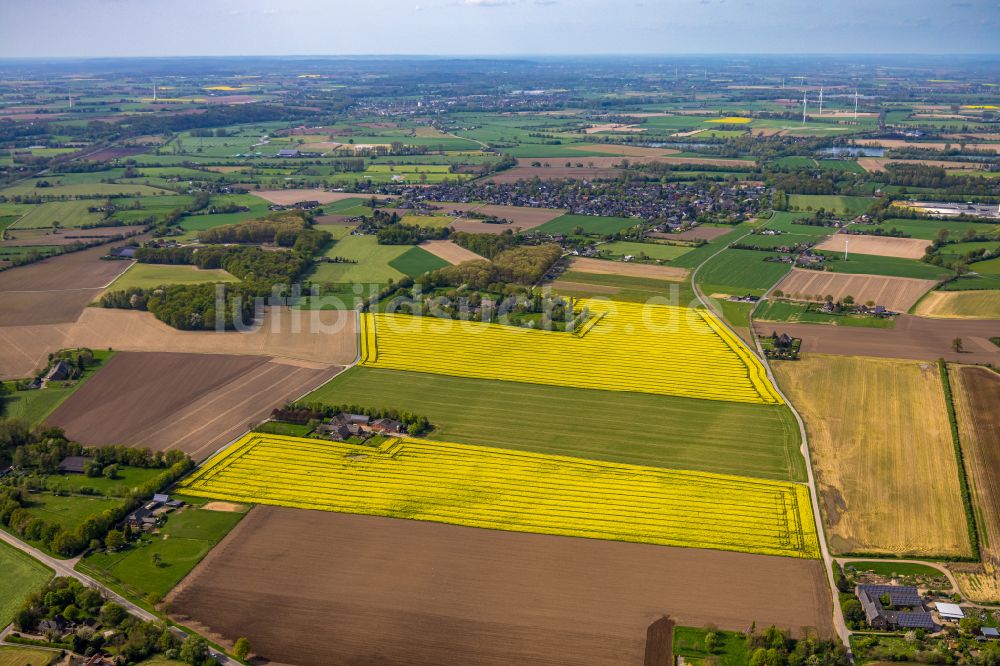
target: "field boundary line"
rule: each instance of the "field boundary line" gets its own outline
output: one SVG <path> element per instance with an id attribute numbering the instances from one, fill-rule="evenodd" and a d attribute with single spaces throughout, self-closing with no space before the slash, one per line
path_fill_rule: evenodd
<path id="1" fill-rule="evenodd" d="M 949 423 L 952 442 L 957 464 L 960 488 L 972 555 L 973 561 L 982 561 L 979 539 L 979 529 L 969 479 L 966 472 L 964 452 L 961 445 L 961 440 L 948 369 L 948 364 L 942 358 L 937 361 Z"/>

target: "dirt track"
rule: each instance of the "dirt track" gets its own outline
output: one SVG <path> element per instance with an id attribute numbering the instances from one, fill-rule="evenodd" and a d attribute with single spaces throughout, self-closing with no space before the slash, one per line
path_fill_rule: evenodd
<path id="1" fill-rule="evenodd" d="M 168 352 L 181 350 L 186 352 L 270 356 L 316 363 L 341 365 L 353 362 L 357 354 L 356 313 L 344 311 L 299 311 L 268 307 L 262 325 L 248 332 L 181 331 L 171 328 L 146 312 L 98 308 L 85 308 L 77 323 L 0 327 L 0 378 L 25 377 L 44 361 L 48 353 L 60 348 L 82 346 L 129 351 Z"/>
<path id="2" fill-rule="evenodd" d="M 899 312 L 906 312 L 915 304 L 920 297 L 935 285 L 935 281 L 906 278 L 815 271 L 803 269 L 792 269 L 777 286 L 786 296 L 795 300 L 820 301 L 827 295 L 832 295 L 835 300 L 840 300 L 849 295 L 853 296 L 856 303 L 863 304 L 870 300 L 891 310 Z"/>
<path id="3" fill-rule="evenodd" d="M 160 450 L 178 448 L 201 460 L 248 429 L 250 423 L 265 420 L 273 408 L 300 396 L 340 371 L 343 367 L 307 367 L 275 361 L 268 357 L 162 353 L 139 353 L 121 352 L 52 414 L 46 422 L 64 428 L 70 438 L 88 445 L 124 444 Z"/>
<path id="4" fill-rule="evenodd" d="M 725 629 L 746 630 L 755 619 L 759 627 L 775 624 L 796 631 L 814 625 L 824 637 L 831 634 L 831 602 L 821 561 L 620 543 L 485 530 L 413 521 L 261 506 L 255 508 L 168 598 L 177 620 L 231 643 L 237 636 L 247 636 L 255 651 L 270 661 L 310 666 L 324 664 L 465 665 L 602 665 L 643 664 L 648 627 L 666 614 L 683 625 L 701 626 L 710 621 Z"/>
<path id="5" fill-rule="evenodd" d="M 802 351 L 842 355 L 854 355 L 923 360 L 935 360 L 942 357 L 949 361 L 969 363 L 990 363 L 1000 366 L 1000 348 L 989 341 L 990 337 L 1000 336 L 1000 322 L 985 320 L 957 320 L 927 319 L 904 314 L 897 317 L 896 328 L 883 329 L 791 323 L 776 324 L 768 322 L 757 323 L 755 327 L 759 335 L 769 335 L 773 330 L 802 338 Z M 964 351 L 958 354 L 952 350 L 952 340 L 957 337 L 962 337 Z"/>
<path id="6" fill-rule="evenodd" d="M 835 234 L 818 245 L 814 249 L 841 252 L 845 249 L 845 241 L 849 241 L 847 246 L 852 254 L 861 254 L 914 259 L 919 259 L 923 257 L 932 242 L 924 240 L 909 238 L 899 238 L 883 236 L 844 234 Z"/>

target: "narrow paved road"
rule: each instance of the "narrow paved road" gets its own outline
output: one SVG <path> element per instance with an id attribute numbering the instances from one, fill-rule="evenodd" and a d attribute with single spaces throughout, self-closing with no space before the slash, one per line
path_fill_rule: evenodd
<path id="1" fill-rule="evenodd" d="M 98 581 L 83 573 L 76 571 L 74 567 L 79 561 L 80 557 L 62 560 L 54 558 L 15 537 L 7 532 L 0 530 L 0 539 L 8 544 L 41 562 L 54 571 L 56 576 L 75 578 L 88 587 L 101 591 L 108 599 L 117 603 L 134 615 L 146 621 L 153 622 L 162 622 L 160 618 L 128 600 Z M 211 653 L 220 663 L 226 666 L 243 666 L 240 662 L 211 648 Z M 12 625 L 4 629 L 0 637 L 5 637 L 11 630 Z"/>
<path id="2" fill-rule="evenodd" d="M 839 593 L 834 580 L 832 570 L 833 559 L 828 549 L 822 517 L 819 508 L 819 499 L 812 467 L 807 435 L 803 420 L 788 398 L 781 390 L 773 375 L 772 370 L 758 337 L 754 332 L 751 311 L 749 320 L 750 332 L 756 347 L 755 352 L 766 371 L 766 375 L 795 417 L 800 431 L 801 451 L 806 463 L 807 479 L 820 548 L 833 603 L 833 622 L 835 631 L 850 653 L 850 631 L 844 621 L 839 599 Z M 702 292 L 696 281 L 699 270 L 714 258 L 728 249 L 728 244 L 707 258 L 692 271 L 690 278 L 694 293 L 734 336 L 739 337 L 722 315 Z M 749 231 L 736 240 L 741 240 L 753 232 Z"/>

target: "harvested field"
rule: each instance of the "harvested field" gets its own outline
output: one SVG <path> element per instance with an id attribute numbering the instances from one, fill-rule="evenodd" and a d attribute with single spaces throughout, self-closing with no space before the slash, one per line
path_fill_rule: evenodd
<path id="1" fill-rule="evenodd" d="M 980 163 L 961 162 L 942 160 L 924 160 L 859 157 L 856 162 L 864 169 L 870 172 L 875 172 L 884 171 L 887 164 L 914 164 L 932 167 L 938 167 L 950 169 L 982 169 L 984 165 Z"/>
<path id="2" fill-rule="evenodd" d="M 473 211 L 479 214 L 494 216 L 504 219 L 510 220 L 511 224 L 489 224 L 475 218 L 458 217 L 451 225 L 454 230 L 472 233 L 501 233 L 508 229 L 519 228 L 525 230 L 537 227 L 563 215 L 566 211 L 560 209 L 538 208 L 514 206 L 462 204 L 446 204 L 441 207 L 449 213 L 458 214 Z"/>
<path id="3" fill-rule="evenodd" d="M 914 313 L 919 316 L 932 318 L 981 319 L 1000 319 L 1000 291 L 994 290 L 975 290 L 973 291 L 934 291 L 929 293 L 917 304 Z"/>
<path id="4" fill-rule="evenodd" d="M 952 365 L 948 368 L 967 473 L 973 494 L 980 531 L 980 544 L 983 567 L 982 573 L 960 573 L 957 577 L 964 595 L 978 601 L 1000 603 L 1000 374 L 988 368 Z"/>
<path id="5" fill-rule="evenodd" d="M 341 192 L 331 192 L 319 189 L 284 189 L 282 190 L 265 190 L 253 191 L 249 192 L 273 204 L 282 205 L 291 205 L 305 201 L 318 201 L 321 205 L 346 199 L 366 197 L 362 194 Z M 395 198 L 391 195 L 379 195 L 379 198 Z"/>
<path id="6" fill-rule="evenodd" d="M 931 280 L 855 274 L 824 272 L 802 269 L 792 269 L 789 273 L 777 286 L 788 297 L 794 300 L 822 301 L 826 295 L 832 295 L 836 301 L 850 294 L 857 303 L 865 303 L 870 300 L 893 311 L 906 312 L 913 306 L 922 295 L 935 286 L 935 282 Z"/>
<path id="7" fill-rule="evenodd" d="M 196 459 L 202 459 L 246 431 L 250 423 L 259 422 L 268 417 L 272 409 L 311 390 L 340 371 L 342 367 L 292 365 L 263 356 L 214 355 L 181 353 L 139 353 L 123 352 L 116 355 L 93 377 L 50 415 L 46 422 L 64 428 L 70 438 L 88 445 L 118 444 L 162 450 L 173 448 L 181 449 Z"/>
<path id="8" fill-rule="evenodd" d="M 799 634 L 803 626 L 814 626 L 822 637 L 831 636 L 831 602 L 821 561 L 513 533 L 394 519 L 260 506 L 254 509 L 167 598 L 176 619 L 228 644 L 245 635 L 264 661 L 309 666 L 331 664 L 465 665 L 498 666 L 519 663 L 538 665 L 643 665 L 648 627 L 666 614 L 680 624 L 700 626 L 710 622 L 724 629 L 744 630 L 755 620 L 760 627 L 775 624 Z M 312 625 L 321 616 L 327 629 L 317 633 Z"/>
<path id="9" fill-rule="evenodd" d="M 63 323 L 75 321 L 86 306 L 110 283 L 133 262 L 125 261 L 104 261 L 99 258 L 108 252 L 106 247 L 97 247 L 52 257 L 39 262 L 6 270 L 0 273 L 0 309 L 3 313 L 0 327 Z"/>
<path id="10" fill-rule="evenodd" d="M 7 378 L 26 376 L 43 363 L 48 353 L 63 347 L 84 346 L 129 351 L 169 352 L 181 349 L 187 352 L 214 354 L 263 355 L 314 363 L 343 365 L 353 362 L 357 355 L 356 332 L 356 314 L 348 311 L 304 311 L 268 308 L 264 316 L 264 324 L 246 333 L 176 330 L 159 321 L 149 312 L 96 308 L 86 308 L 75 324 L 66 324 L 0 327 L 0 376 Z"/>
<path id="11" fill-rule="evenodd" d="M 911 238 L 900 238 L 885 236 L 845 234 L 835 234 L 816 246 L 815 249 L 842 252 L 845 247 L 845 241 L 849 241 L 847 246 L 851 254 L 862 254 L 913 259 L 921 259 L 930 245 L 929 241 Z"/>
<path id="12" fill-rule="evenodd" d="M 480 179 L 475 182 L 512 183 L 522 180 L 530 180 L 536 178 L 544 180 L 613 180 L 623 173 L 622 169 L 615 168 L 581 167 L 568 168 L 564 166 L 560 167 L 527 167 L 517 166 Z"/>
<path id="13" fill-rule="evenodd" d="M 643 132 L 647 129 L 637 125 L 629 125 L 613 123 L 603 123 L 605 124 L 592 125 L 584 130 L 586 134 L 593 134 L 605 132 Z"/>
<path id="14" fill-rule="evenodd" d="M 624 159 L 633 164 L 644 164 L 658 160 L 654 157 L 637 156 L 607 157 L 596 157 L 591 156 L 575 158 L 518 158 L 517 167 L 532 167 L 536 165 L 546 168 L 566 168 L 568 162 L 572 164 L 572 168 L 618 168 Z M 681 152 L 672 150 L 666 152 L 671 153 Z"/>
<path id="15" fill-rule="evenodd" d="M 896 327 L 889 329 L 850 327 L 839 327 L 811 324 L 789 323 L 776 327 L 771 323 L 756 325 L 758 335 L 769 335 L 774 329 L 802 339 L 802 351 L 841 355 L 859 355 L 889 358 L 902 358 L 920 360 L 935 360 L 941 357 L 954 362 L 1000 364 L 1000 349 L 988 339 L 1000 334 L 998 322 L 990 320 L 952 320 L 930 319 L 903 314 L 896 317 Z M 952 350 L 952 339 L 962 337 L 964 349 L 958 354 Z"/>
<path id="16" fill-rule="evenodd" d="M 626 262 L 620 262 L 598 259 L 577 257 L 573 259 L 570 265 L 571 270 L 587 273 L 597 274 L 620 275 L 675 281 L 681 281 L 686 279 L 688 275 L 688 270 L 676 267 Z"/>
<path id="17" fill-rule="evenodd" d="M 447 240 L 434 240 L 422 242 L 419 246 L 434 255 L 452 264 L 458 264 L 466 261 L 481 260 L 483 257 L 452 242 Z"/>
<path id="18" fill-rule="evenodd" d="M 904 556 L 956 557 L 971 553 L 943 389 L 936 363 L 860 357 L 841 357 L 807 354 L 800 361 L 778 362 L 774 368 L 777 380 L 803 416 L 808 434 L 819 496 L 831 549 L 834 554 L 865 553 Z M 835 397 L 830 394 L 831 387 L 840 387 Z"/>
<path id="19" fill-rule="evenodd" d="M 656 238 L 660 238 L 672 240 L 702 240 L 711 241 L 732 231 L 732 227 L 707 227 L 702 225 L 682 232 L 674 233 L 653 232 L 647 235 Z"/>

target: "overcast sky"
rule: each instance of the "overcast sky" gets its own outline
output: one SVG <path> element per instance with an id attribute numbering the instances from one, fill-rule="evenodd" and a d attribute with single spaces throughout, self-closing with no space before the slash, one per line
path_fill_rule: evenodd
<path id="1" fill-rule="evenodd" d="M 1000 48 L 1000 0 L 0 0 L 0 57 L 95 56 L 418 54 L 481 54 L 770 53 L 997 53 Z"/>

